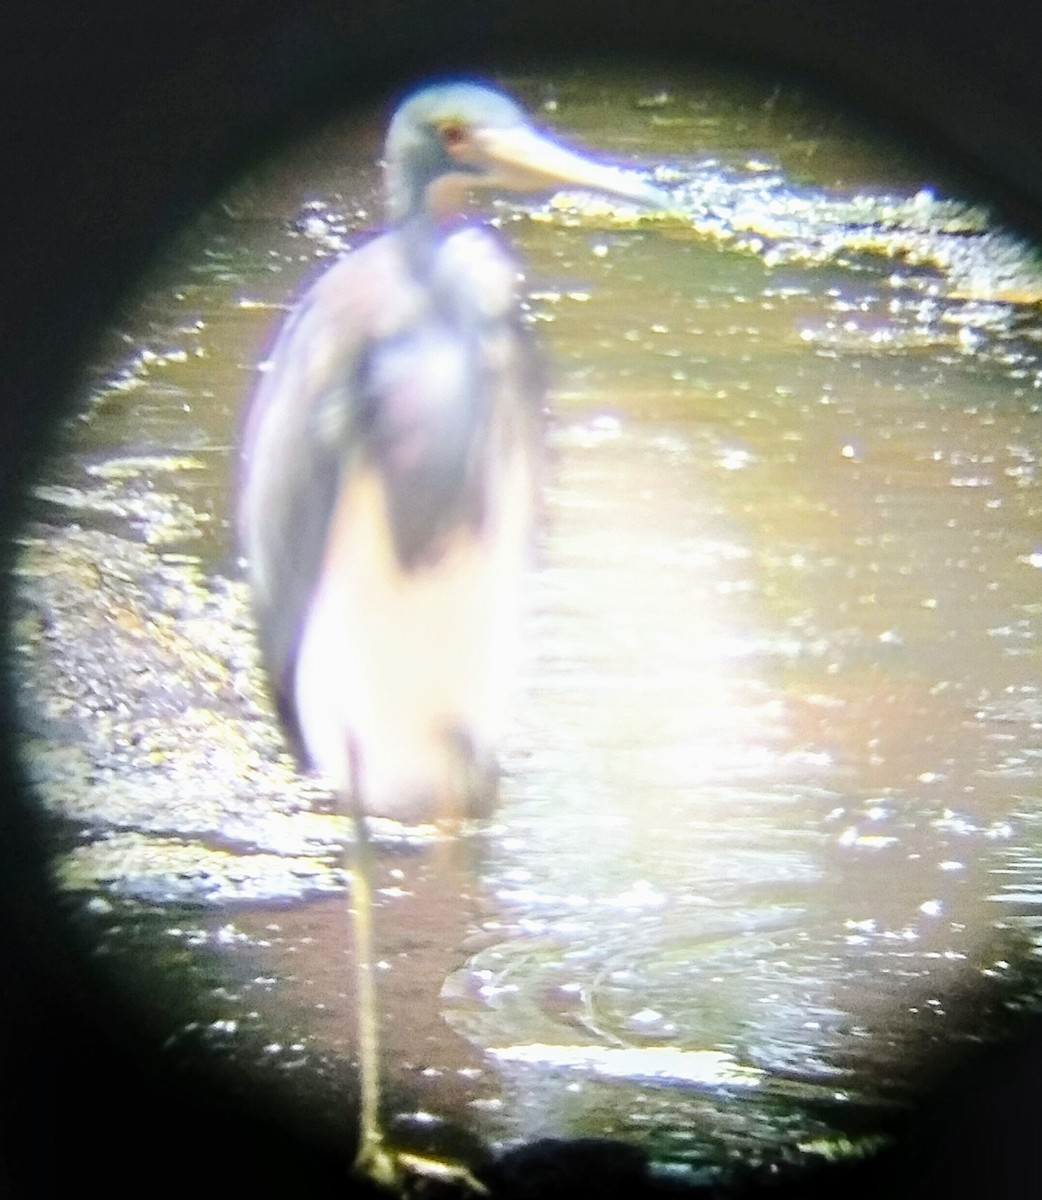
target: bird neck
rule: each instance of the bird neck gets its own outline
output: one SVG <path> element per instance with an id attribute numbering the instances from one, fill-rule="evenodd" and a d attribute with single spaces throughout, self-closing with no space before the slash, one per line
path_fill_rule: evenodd
<path id="1" fill-rule="evenodd" d="M 398 223 L 414 219 L 425 212 L 438 220 L 450 218 L 465 211 L 469 194 L 480 179 L 479 172 L 462 164 L 455 163 L 443 153 L 432 154 L 427 146 L 408 152 L 403 148 L 392 155 L 389 150 L 385 168 L 385 188 L 390 219 Z"/>
<path id="2" fill-rule="evenodd" d="M 406 263 L 414 277 L 421 282 L 428 282 L 432 277 L 439 252 L 445 240 L 460 229 L 470 224 L 462 215 L 439 216 L 423 209 L 402 222 L 399 228 L 405 250 Z"/>

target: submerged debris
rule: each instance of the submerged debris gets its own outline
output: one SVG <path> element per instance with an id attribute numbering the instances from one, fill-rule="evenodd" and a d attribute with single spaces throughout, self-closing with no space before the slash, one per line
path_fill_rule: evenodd
<path id="1" fill-rule="evenodd" d="M 104 889 L 113 897 L 157 904 L 267 902 L 273 898 L 298 899 L 344 888 L 344 870 L 332 865 L 328 858 L 274 853 L 245 854 L 207 847 L 196 842 L 126 832 L 113 834 L 75 849 L 60 860 L 55 871 L 61 886 L 72 891 Z"/>
<path id="2" fill-rule="evenodd" d="M 80 847 L 56 867 L 57 878 L 67 887 L 101 887 L 123 898 L 168 895 L 208 902 L 237 898 L 282 898 L 341 885 L 335 864 L 349 832 L 345 819 L 312 808 L 328 806 L 328 794 L 301 776 L 282 745 L 268 707 L 242 584 L 203 578 L 201 567 L 182 556 L 168 563 L 150 546 L 72 525 L 60 532 L 46 527 L 26 541 L 18 570 L 21 613 L 14 630 L 22 684 L 22 761 L 44 809 L 90 830 L 96 844 Z M 200 868 L 185 872 L 186 860 Z"/>

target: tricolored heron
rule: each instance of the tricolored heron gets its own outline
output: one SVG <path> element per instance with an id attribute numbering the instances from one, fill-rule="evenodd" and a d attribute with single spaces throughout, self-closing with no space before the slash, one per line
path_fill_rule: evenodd
<path id="1" fill-rule="evenodd" d="M 521 585 L 535 527 L 544 396 L 539 361 L 520 309 L 518 263 L 494 231 L 462 219 L 469 195 L 480 190 L 536 191 L 570 183 L 658 206 L 662 195 L 632 175 L 581 157 L 533 131 L 512 99 L 485 86 L 466 82 L 428 86 L 403 102 L 391 121 L 384 154 L 391 228 L 333 263 L 294 307 L 278 336 L 249 411 L 241 453 L 238 525 L 252 590 L 259 639 L 280 719 L 300 760 L 326 777 L 347 800 L 357 826 L 353 880 L 362 1093 L 358 1168 L 387 1183 L 400 1171 L 381 1134 L 366 815 L 425 821 L 464 815 L 489 798 L 495 787 L 494 753 L 510 688 Z"/>

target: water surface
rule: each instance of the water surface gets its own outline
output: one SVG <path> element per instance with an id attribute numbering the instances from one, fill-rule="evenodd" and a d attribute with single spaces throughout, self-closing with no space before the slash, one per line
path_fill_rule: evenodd
<path id="1" fill-rule="evenodd" d="M 497 204 L 493 217 L 527 261 L 531 316 L 553 358 L 553 472 L 539 566 L 533 575 L 523 682 L 505 747 L 503 801 L 493 824 L 456 849 L 383 833 L 379 929 L 391 1109 L 421 1142 L 435 1119 L 461 1125 L 494 1149 L 545 1135 L 623 1137 L 671 1168 L 725 1177 L 735 1164 L 795 1164 L 869 1144 L 966 1043 L 1000 1036 L 1017 1010 L 1037 1007 L 1042 863 L 1040 361 L 1042 277 L 1036 255 L 914 161 L 785 90 L 707 80 L 673 84 L 578 77 L 513 81 L 542 121 L 655 177 L 676 199 L 675 213 L 644 216 L 568 195 L 535 205 Z M 24 755 L 59 826 L 54 862 L 74 919 L 106 955 L 176 970 L 191 998 L 162 1006 L 157 1020 L 173 1054 L 205 1051 L 294 1096 L 335 1130 L 352 1095 L 351 947 L 340 853 L 350 833 L 319 785 L 299 778 L 268 711 L 229 525 L 229 476 L 239 411 L 278 318 L 304 280 L 379 218 L 379 117 L 328 129 L 289 158 L 261 166 L 177 240 L 86 366 L 66 446 L 42 481 L 21 567 Z"/>

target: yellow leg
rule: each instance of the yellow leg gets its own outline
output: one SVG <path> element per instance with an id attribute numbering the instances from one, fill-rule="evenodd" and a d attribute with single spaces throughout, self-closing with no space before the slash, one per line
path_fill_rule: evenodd
<path id="1" fill-rule="evenodd" d="M 379 1009 L 374 975 L 375 967 L 373 939 L 372 856 L 364 814 L 356 810 L 355 817 L 356 844 L 350 873 L 352 881 L 352 913 L 355 943 L 356 997 L 360 1087 L 359 1140 L 354 1169 L 390 1187 L 399 1181 L 394 1157 L 386 1150 L 380 1116 Z"/>
<path id="2" fill-rule="evenodd" d="M 453 1184 L 462 1191 L 478 1196 L 487 1195 L 487 1190 L 463 1165 L 425 1156 L 391 1150 L 386 1144 L 380 1114 L 381 1091 L 379 1009 L 375 976 L 376 965 L 373 930 L 373 892 L 374 858 L 359 790 L 356 785 L 352 790 L 351 803 L 355 832 L 355 844 L 349 870 L 351 881 L 351 908 L 355 945 L 357 1025 L 360 1085 L 359 1137 L 353 1170 L 404 1197 L 424 1180 Z M 357 758 L 352 754 L 353 774 L 357 785 Z"/>

